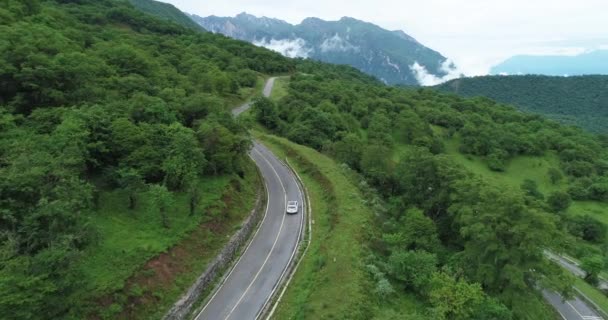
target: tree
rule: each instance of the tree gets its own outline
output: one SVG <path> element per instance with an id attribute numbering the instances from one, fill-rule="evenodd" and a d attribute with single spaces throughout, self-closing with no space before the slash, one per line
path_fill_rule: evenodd
<path id="1" fill-rule="evenodd" d="M 557 185 L 563 179 L 563 175 L 560 170 L 557 169 L 552 167 L 548 169 L 548 175 L 550 180 L 552 184 Z"/>
<path id="2" fill-rule="evenodd" d="M 391 130 L 392 126 L 391 121 L 388 117 L 384 111 L 377 111 L 371 117 L 368 129 L 368 139 L 371 144 L 382 145 L 382 146 L 391 147 L 393 143 L 393 139 L 391 135 Z"/>
<path id="3" fill-rule="evenodd" d="M 206 156 L 206 166 L 207 171 L 216 174 L 232 173 L 238 169 L 239 160 L 245 155 L 251 146 L 251 140 L 243 135 L 232 131 L 225 126 L 213 120 L 201 123 L 197 130 L 196 135 L 201 146 L 205 152 Z"/>
<path id="4" fill-rule="evenodd" d="M 124 189 L 128 193 L 129 201 L 129 209 L 134 210 L 137 205 L 137 193 L 143 189 L 145 185 L 145 183 L 140 173 L 135 169 L 127 167 L 119 168 L 116 173 L 117 177 L 117 181 L 120 187 Z"/>
<path id="5" fill-rule="evenodd" d="M 168 127 L 168 133 L 169 143 L 167 156 L 162 165 L 165 175 L 164 180 L 167 186 L 173 190 L 181 190 L 186 184 L 186 179 L 192 179 L 202 173 L 206 162 L 203 151 L 196 138 L 194 131 L 177 123 L 175 123 Z"/>
<path id="6" fill-rule="evenodd" d="M 560 191 L 556 191 L 552 193 L 547 199 L 547 203 L 552 211 L 556 213 L 564 212 L 571 206 L 572 200 L 570 196 L 567 192 Z"/>
<path id="7" fill-rule="evenodd" d="M 410 288 L 419 291 L 426 287 L 430 281 L 438 263 L 436 255 L 423 251 L 417 251 L 395 250 L 390 256 L 388 260 L 388 269 L 391 276 L 400 281 Z"/>
<path id="8" fill-rule="evenodd" d="M 279 114 L 278 109 L 275 103 L 271 100 L 265 97 L 257 97 L 253 102 L 253 108 L 256 120 L 269 129 L 274 130 L 279 127 Z"/>
<path id="9" fill-rule="evenodd" d="M 557 290 L 566 292 L 571 284 L 563 279 L 564 271 L 559 268 L 551 267 L 542 254 L 544 249 L 559 245 L 561 236 L 556 227 L 554 218 L 548 214 L 527 206 L 522 198 L 516 194 L 487 185 L 460 185 L 456 203 L 449 210 L 456 216 L 464 246 L 462 253 L 463 267 L 469 279 L 478 282 L 490 293 L 496 294 L 511 307 L 519 301 L 518 297 L 529 290 L 531 285 L 542 280 L 549 285 L 561 286 Z"/>
<path id="10" fill-rule="evenodd" d="M 585 281 L 586 281 L 593 285 L 597 285 L 599 278 L 599 273 L 603 270 L 605 266 L 605 262 L 603 257 L 598 255 L 591 256 L 583 257 L 581 267 L 586 272 Z"/>
<path id="11" fill-rule="evenodd" d="M 536 181 L 529 179 L 525 179 L 523 183 L 521 184 L 521 188 L 527 196 L 537 199 L 541 200 L 544 199 L 544 195 L 538 190 L 538 186 L 536 182 Z"/>
<path id="12" fill-rule="evenodd" d="M 570 233 L 583 239 L 587 241 L 598 243 L 602 243 L 606 238 L 608 231 L 606 226 L 596 219 L 589 215 L 584 215 L 582 216 L 576 216 L 569 219 L 568 225 L 568 229 Z"/>
<path id="13" fill-rule="evenodd" d="M 334 143 L 332 152 L 335 156 L 338 161 L 345 163 L 351 168 L 356 170 L 360 168 L 360 161 L 362 156 L 363 150 L 363 140 L 356 135 L 351 133 L 347 135 L 341 140 Z"/>
<path id="14" fill-rule="evenodd" d="M 440 248 L 440 244 L 435 224 L 431 219 L 425 216 L 421 210 L 417 209 L 408 209 L 401 217 L 397 217 L 397 221 L 394 224 L 395 226 L 393 231 L 383 235 L 383 238 L 386 243 L 395 248 L 405 250 L 424 250 L 430 252 L 435 252 Z"/>
<path id="15" fill-rule="evenodd" d="M 440 272 L 434 272 L 430 280 L 428 292 L 429 300 L 432 306 L 432 313 L 435 319 L 449 319 L 458 320 L 473 319 L 485 300 L 485 296 L 479 284 L 470 284 L 461 279 L 457 280 L 447 274 Z"/>
<path id="16" fill-rule="evenodd" d="M 391 182 L 393 172 L 392 164 L 390 160 L 390 149 L 381 145 L 370 145 L 364 149 L 361 161 L 361 170 L 370 180 L 373 184 L 383 191 L 391 191 L 392 187 Z"/>
<path id="17" fill-rule="evenodd" d="M 164 185 L 153 184 L 150 187 L 149 191 L 151 195 L 154 206 L 158 211 L 160 215 L 161 224 L 165 228 L 170 228 L 170 223 L 169 218 L 166 212 L 173 203 L 173 199 L 172 195 Z"/>

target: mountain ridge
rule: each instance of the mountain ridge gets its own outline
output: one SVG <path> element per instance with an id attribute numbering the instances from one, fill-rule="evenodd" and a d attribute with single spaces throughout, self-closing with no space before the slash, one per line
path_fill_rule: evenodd
<path id="1" fill-rule="evenodd" d="M 517 55 L 512 57 L 493 67 L 489 73 L 493 75 L 504 74 L 514 75 L 515 74 L 534 74 L 552 76 L 568 76 L 587 75 L 608 74 L 608 50 L 596 50 L 572 56 L 554 55 Z"/>
<path id="2" fill-rule="evenodd" d="M 440 53 L 423 45 L 413 37 L 400 30 L 387 30 L 373 23 L 346 16 L 334 21 L 328 21 L 315 17 L 304 18 L 299 24 L 293 24 L 277 18 L 259 17 L 243 12 L 233 17 L 226 17 L 189 15 L 192 19 L 207 30 L 249 42 L 272 49 L 290 57 L 309 58 L 335 64 L 348 64 L 389 84 L 419 85 L 427 74 L 440 78 L 454 71 L 455 67 Z"/>

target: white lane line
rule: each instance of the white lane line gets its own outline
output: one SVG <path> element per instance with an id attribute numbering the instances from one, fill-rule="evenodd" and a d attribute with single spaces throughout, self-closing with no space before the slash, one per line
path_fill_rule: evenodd
<path id="1" fill-rule="evenodd" d="M 582 318 L 580 319 L 585 319 L 585 315 L 584 317 L 569 301 L 568 301 L 566 301 L 566 305 L 567 304 Z"/>
<path id="2" fill-rule="evenodd" d="M 272 297 L 274 296 L 276 289 L 278 289 L 280 284 L 287 272 L 299 248 L 300 240 L 302 234 L 302 230 L 304 225 L 304 218 L 305 212 L 308 208 L 304 201 L 304 193 L 300 187 L 299 183 L 293 175 L 294 170 L 293 172 L 286 164 L 279 160 L 280 163 L 286 168 L 290 175 L 298 190 L 300 203 L 302 203 L 302 212 L 300 215 L 300 225 L 298 229 L 298 233 L 294 247 L 292 253 L 288 262 L 284 268 L 279 279 L 274 286 L 270 294 L 260 310 L 256 315 L 255 319 L 258 319 Z"/>
<path id="3" fill-rule="evenodd" d="M 303 252 L 284 286 L 280 294 L 266 318 L 266 320 L 270 320 L 273 316 L 280 302 L 296 272 L 300 264 L 303 260 L 311 244 L 312 236 L 312 227 L 311 222 L 312 208 L 310 204 L 310 200 L 307 193 L 301 188 L 305 188 L 303 182 L 298 174 L 288 162 L 287 158 L 286 160 L 290 169 L 295 175 L 297 179 L 296 182 L 301 193 L 301 197 L 304 197 L 303 203 L 305 203 L 305 209 L 308 211 L 302 211 L 306 213 L 308 221 L 309 229 L 308 239 L 306 247 Z M 303 222 L 303 216 L 301 222 L 302 224 L 300 228 L 300 237 L 302 230 L 307 226 Z M 259 318 L 260 314 L 256 315 L 256 319 Z"/>
<path id="4" fill-rule="evenodd" d="M 228 314 L 224 319 L 228 319 L 241 302 L 261 273 L 264 267 L 268 261 L 278 242 L 279 237 L 282 231 L 284 225 L 286 214 L 283 214 L 281 224 L 279 230 L 272 246 L 262 265 L 248 286 L 234 306 Z M 262 153 L 255 149 L 252 150 L 257 153 L 258 153 L 271 168 L 274 173 L 279 181 L 284 194 L 284 200 L 286 204 L 287 198 L 287 193 L 285 188 L 280 177 L 275 169 Z"/>
<path id="5" fill-rule="evenodd" d="M 260 229 L 261 229 L 268 214 L 269 208 L 270 198 L 270 194 L 268 191 L 268 185 L 266 181 L 263 182 L 266 186 L 267 196 L 266 208 L 264 216 L 257 229 L 251 238 L 251 240 L 237 261 L 228 274 L 224 279 L 224 280 L 207 303 L 203 308 L 197 315 L 194 319 L 198 319 L 215 297 L 221 290 L 236 268 L 241 261 L 243 257 L 250 247 L 254 241 Z M 249 155 L 249 156 L 255 163 L 255 159 Z"/>

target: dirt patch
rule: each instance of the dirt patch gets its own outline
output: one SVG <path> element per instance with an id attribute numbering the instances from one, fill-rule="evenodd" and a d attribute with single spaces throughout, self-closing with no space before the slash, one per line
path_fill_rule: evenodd
<path id="1" fill-rule="evenodd" d="M 230 209 L 234 203 L 233 194 L 238 187 L 239 181 L 233 180 L 216 205 L 206 209 L 210 217 L 177 244 L 168 251 L 150 260 L 133 275 L 128 279 L 124 288 L 118 291 L 99 298 L 95 301 L 96 309 L 88 318 L 93 319 L 102 319 L 106 318 L 119 319 L 136 319 L 142 316 L 142 311 L 160 302 L 163 292 L 174 289 L 176 278 L 183 274 L 195 272 L 194 267 L 200 267 L 200 259 L 204 257 L 210 260 L 214 258 L 204 253 L 218 249 L 218 241 L 225 241 L 226 237 L 233 233 L 231 219 L 236 218 L 230 216 Z"/>

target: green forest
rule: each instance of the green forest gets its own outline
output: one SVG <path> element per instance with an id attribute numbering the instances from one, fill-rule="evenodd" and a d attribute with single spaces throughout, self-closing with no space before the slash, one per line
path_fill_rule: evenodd
<path id="1" fill-rule="evenodd" d="M 366 301 L 333 317 L 340 319 L 402 319 L 404 315 L 388 306 L 381 316 L 374 312 L 386 302 L 412 300 L 423 307 L 407 311 L 407 319 L 553 319 L 553 312 L 543 302 L 539 287 L 570 295 L 574 278 L 544 257 L 544 251 L 566 252 L 584 261 L 591 285 L 607 269 L 608 139 L 482 97 L 464 98 L 430 89 L 392 88 L 350 67 L 287 58 L 263 48 L 194 29 L 169 7 L 144 1 L 100 0 L 0 0 L 0 313 L 3 319 L 97 319 L 138 318 L 122 312 L 144 291 L 135 285 L 124 295 L 125 279 L 147 260 L 167 250 L 202 222 L 211 222 L 209 228 L 227 224 L 228 218 L 215 209 L 227 190 L 232 198 L 253 188 L 244 184 L 253 170 L 246 155 L 251 146 L 250 121 L 234 119 L 228 111 L 238 103 L 250 98 L 266 76 L 281 74 L 281 99 L 256 98 L 251 116 L 269 132 L 328 155 L 359 180 L 357 187 L 366 200 L 357 204 L 357 221 L 365 221 L 363 206 L 373 211 L 373 223 L 364 226 L 365 233 L 352 236 L 359 242 L 348 242 L 369 258 L 356 263 L 366 278 Z M 152 305 L 166 298 L 159 292 L 153 292 Z M 211 230 L 201 230 L 202 241 L 211 241 Z M 313 267 L 323 269 L 328 262 L 318 259 Z"/>
<path id="2" fill-rule="evenodd" d="M 596 276 L 606 263 L 606 227 L 596 216 L 582 212 L 573 214 L 569 207 L 574 203 L 593 203 L 608 209 L 608 146 L 606 141 L 573 127 L 567 127 L 533 114 L 527 114 L 485 98 L 466 99 L 428 89 L 408 89 L 388 87 L 347 67 L 326 65 L 301 59 L 290 80 L 286 96 L 277 101 L 260 98 L 253 107 L 256 119 L 272 132 L 325 153 L 359 173 L 373 190 L 371 200 L 376 216 L 375 227 L 367 241 L 372 258 L 367 267 L 376 297 L 344 317 L 373 318 L 372 304 L 395 295 L 413 295 L 425 304 L 426 312 L 410 314 L 411 318 L 455 319 L 553 319 L 552 313 L 538 295 L 537 287 L 549 288 L 569 295 L 573 278 L 544 257 L 543 250 L 566 251 L 599 263 L 599 270 L 591 272 Z M 523 160 L 527 162 L 519 169 L 535 172 L 514 187 L 488 178 L 494 175 L 511 179 L 513 165 Z"/>
<path id="3" fill-rule="evenodd" d="M 562 77 L 534 75 L 524 75 L 520 76 L 484 76 L 458 79 L 450 81 L 435 87 L 441 91 L 450 92 L 467 97 L 484 96 L 506 104 L 511 104 L 524 111 L 541 114 L 548 117 L 569 125 L 575 125 L 597 133 L 608 134 L 608 76 L 597 75 Z"/>
<path id="4" fill-rule="evenodd" d="M 155 223 L 164 238 L 151 239 L 142 249 L 152 253 L 156 241 L 176 237 L 197 219 L 186 213 L 178 217 L 173 203 L 180 202 L 192 216 L 201 216 L 199 207 L 209 202 L 214 185 L 225 186 L 226 177 L 244 175 L 250 140 L 243 125 L 232 118 L 228 109 L 257 83 L 259 75 L 291 71 L 294 63 L 276 54 L 242 42 L 193 30 L 143 14 L 126 1 L 100 0 L 59 1 L 1 0 L 0 7 L 0 311 L 2 319 L 81 319 L 88 311 L 96 295 L 111 293 L 114 287 L 100 287 L 84 274 L 80 266 L 108 244 L 104 237 L 127 231 L 112 229 L 110 235 L 101 232 L 106 226 L 97 223 L 102 217 L 109 223 L 121 217 L 112 209 L 120 208 L 132 212 L 135 222 L 143 207 L 154 215 L 146 215 L 132 232 Z M 128 261 L 128 252 L 115 248 L 93 265 L 104 264 L 115 255 Z M 125 271 L 119 268 L 103 272 L 119 274 Z M 125 197 L 108 197 L 117 192 Z M 145 261 L 134 261 L 135 267 Z"/>
<path id="5" fill-rule="evenodd" d="M 150 0 L 129 0 L 132 5 L 136 8 L 142 11 L 155 16 L 159 18 L 171 21 L 181 25 L 188 28 L 198 31 L 204 31 L 204 29 L 174 6 L 167 3 Z"/>

